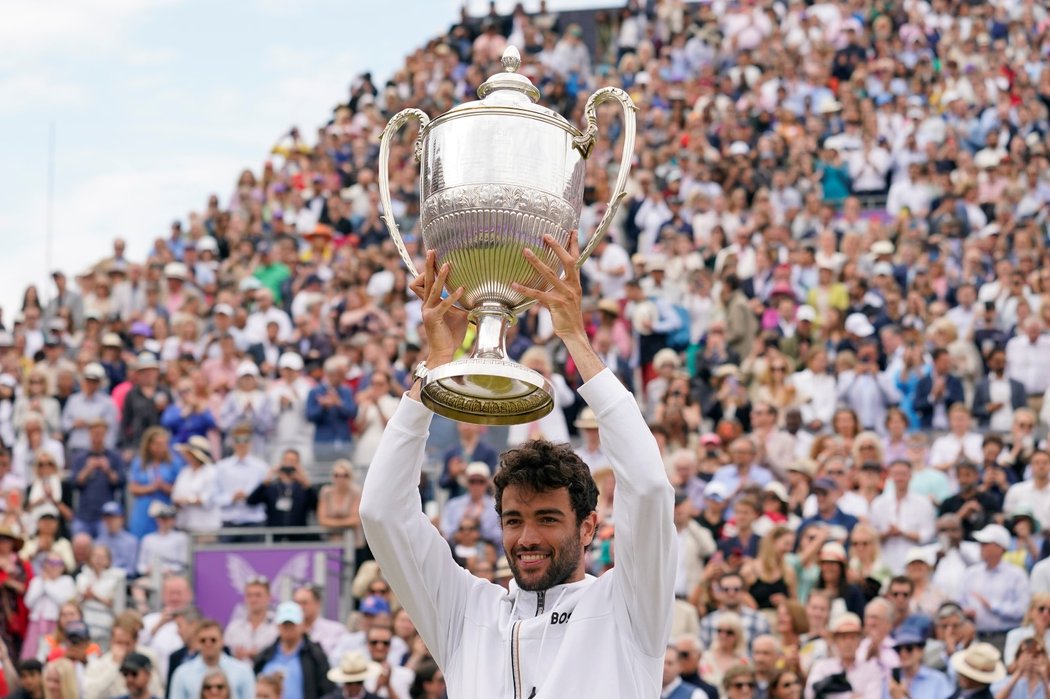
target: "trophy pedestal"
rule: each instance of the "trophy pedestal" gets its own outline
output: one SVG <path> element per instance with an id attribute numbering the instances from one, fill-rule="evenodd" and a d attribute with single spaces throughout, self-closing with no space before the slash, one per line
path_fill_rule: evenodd
<path id="1" fill-rule="evenodd" d="M 473 354 L 469 357 L 430 369 L 422 386 L 421 397 L 423 404 L 436 413 L 453 420 L 477 424 L 496 425 L 522 424 L 539 419 L 551 412 L 554 407 L 552 384 L 543 375 L 507 358 L 505 348 L 505 330 L 514 319 L 502 304 L 486 303 L 471 312 L 477 323 L 477 337 Z"/>

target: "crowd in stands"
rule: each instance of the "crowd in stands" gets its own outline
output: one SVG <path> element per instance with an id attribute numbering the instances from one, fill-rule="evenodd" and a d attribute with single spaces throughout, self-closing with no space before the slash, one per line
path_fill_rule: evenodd
<path id="1" fill-rule="evenodd" d="M 357 514 L 361 477 L 427 343 L 420 333 L 420 307 L 381 216 L 395 216 L 413 256 L 421 256 L 419 188 L 411 125 L 392 144 L 390 213 L 381 210 L 376 179 L 379 136 L 391 114 L 411 105 L 436 116 L 474 95 L 510 42 L 545 103 L 578 125 L 589 92 L 606 84 L 623 87 L 639 107 L 639 139 L 627 199 L 584 269 L 593 346 L 639 399 L 676 488 L 675 523 L 679 536 L 674 629 L 665 660 L 663 698 L 863 698 L 1044 697 L 1050 693 L 1050 458 L 1045 441 L 1050 415 L 1050 160 L 1050 11 L 1037 0 L 712 0 L 632 0 L 608 11 L 467 16 L 412 54 L 385 84 L 364 73 L 316 133 L 287 132 L 267 161 L 146 246 L 115 239 L 111 253 L 88 268 L 52 274 L 53 288 L 29 288 L 0 331 L 0 696 L 62 698 L 445 697 L 441 674 L 370 556 Z M 600 486 L 599 533 L 587 560 L 595 576 L 614 566 L 615 483 L 593 417 L 574 393 L 581 382 L 543 311 L 533 308 L 511 332 L 510 354 L 555 382 L 558 409 L 536 423 L 505 431 L 449 424 L 420 490 L 422 503 L 464 568 L 506 586 L 510 578 L 490 486 L 501 448 L 535 437 L 573 442 Z M 353 537 L 355 610 L 349 619 L 324 619 L 321 601 L 334 592 L 298 583 L 287 600 L 263 577 L 246 582 L 242 615 L 224 627 L 198 612 L 187 567 L 193 541 L 216 540 L 229 528 L 303 527 L 312 523 Z M 589 236 L 606 207 L 623 127 L 613 106 L 600 110 L 601 139 L 589 158 L 579 235 Z"/>

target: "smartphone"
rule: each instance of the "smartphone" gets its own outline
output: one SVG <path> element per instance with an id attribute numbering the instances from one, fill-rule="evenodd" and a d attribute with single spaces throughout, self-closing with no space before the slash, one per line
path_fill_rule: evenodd
<path id="1" fill-rule="evenodd" d="M 901 683 L 901 667 L 897 667 L 892 669 L 891 674 L 894 682 Z"/>

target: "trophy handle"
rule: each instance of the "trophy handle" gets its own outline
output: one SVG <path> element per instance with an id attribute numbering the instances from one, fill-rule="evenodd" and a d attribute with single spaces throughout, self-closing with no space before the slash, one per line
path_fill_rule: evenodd
<path id="1" fill-rule="evenodd" d="M 416 118 L 420 123 L 420 130 L 414 146 L 415 159 L 418 163 L 421 159 L 423 133 L 431 121 L 429 117 L 419 109 L 409 108 L 399 112 L 390 119 L 381 137 L 378 181 L 381 201 L 384 212 L 382 218 L 395 244 L 402 259 L 413 277 L 418 276 L 418 273 L 404 243 L 392 211 L 389 181 L 389 148 L 391 139 L 400 128 L 412 118 Z"/>
<path id="2" fill-rule="evenodd" d="M 573 144 L 584 158 L 588 157 L 597 139 L 598 125 L 596 110 L 597 106 L 613 99 L 621 105 L 624 115 L 624 136 L 621 161 L 612 195 L 607 205 L 605 213 L 581 252 L 577 265 L 579 267 L 587 259 L 610 225 L 626 192 L 626 184 L 632 162 L 636 132 L 636 113 L 638 109 L 629 95 L 622 89 L 610 86 L 599 89 L 591 95 L 586 104 L 584 113 L 587 125 L 583 133 L 573 139 Z"/>

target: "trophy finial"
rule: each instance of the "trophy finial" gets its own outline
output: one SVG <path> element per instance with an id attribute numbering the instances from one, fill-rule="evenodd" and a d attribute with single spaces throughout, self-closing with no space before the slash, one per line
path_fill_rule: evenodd
<path id="1" fill-rule="evenodd" d="M 502 54 L 501 61 L 506 71 L 506 72 L 513 73 L 520 67 L 521 61 L 520 51 L 514 45 L 508 45 Z"/>

